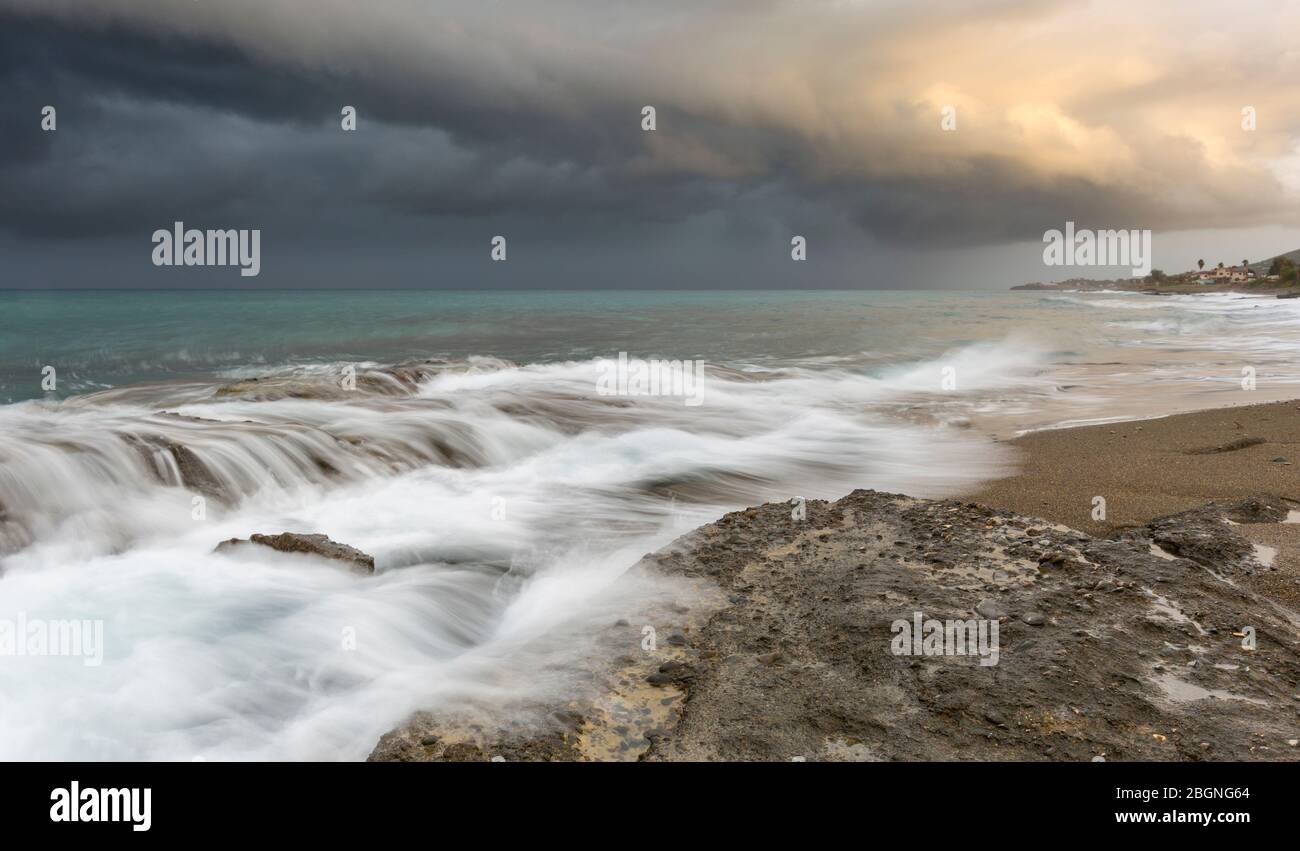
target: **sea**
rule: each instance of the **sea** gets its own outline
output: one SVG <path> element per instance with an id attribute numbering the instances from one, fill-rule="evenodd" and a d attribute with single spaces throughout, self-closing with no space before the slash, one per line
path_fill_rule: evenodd
<path id="1" fill-rule="evenodd" d="M 1300 397 L 1300 301 L 1235 294 L 1153 296 L 1130 292 L 722 291 L 494 292 L 381 290 L 301 291 L 0 291 L 0 760 L 358 760 L 414 710 L 461 712 L 477 706 L 523 714 L 575 688 L 583 654 L 610 624 L 626 623 L 639 642 L 637 615 L 649 600 L 687 600 L 699 589 L 629 570 L 643 556 L 729 511 L 763 502 L 836 498 L 861 487 L 928 497 L 956 496 L 1016 467 L 1012 438 L 1029 431 Z M 221 540 L 287 531 L 322 534 L 375 556 L 373 576 L 253 546 L 216 554 Z M 605 381 L 619 364 L 689 370 L 689 385 Z M 54 653 L 45 638 L 74 623 L 84 627 L 79 653 Z"/>

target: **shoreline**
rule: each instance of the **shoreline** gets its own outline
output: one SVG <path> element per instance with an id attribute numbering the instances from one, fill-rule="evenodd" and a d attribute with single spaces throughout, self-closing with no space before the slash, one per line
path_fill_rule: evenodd
<path id="1" fill-rule="evenodd" d="M 686 579 L 695 590 L 667 606 L 630 612 L 601 631 L 580 674 L 585 686 L 560 703 L 418 714 L 382 737 L 369 758 L 375 761 L 577 760 L 680 761 L 711 760 L 1295 760 L 1300 674 L 1300 457 L 1300 400 L 1030 433 L 1008 443 L 1022 455 L 1018 472 L 945 501 L 858 490 L 834 502 L 810 500 L 803 521 L 781 502 L 733 512 L 648 555 L 629 571 Z M 1001 659 L 988 667 L 969 656 L 897 655 L 890 628 L 913 614 L 936 618 L 989 618 L 1001 625 Z M 667 647 L 646 649 L 640 639 L 646 622 L 670 638 Z M 1093 496 L 1108 494 L 1106 519 L 1092 520 Z"/>
<path id="2" fill-rule="evenodd" d="M 1147 419 L 1034 431 L 1003 442 L 1019 455 L 1016 472 L 960 492 L 959 498 L 995 508 L 1040 517 L 1099 537 L 1145 525 L 1156 518 L 1194 509 L 1210 501 L 1229 502 L 1265 493 L 1281 497 L 1300 509 L 1300 399 L 1208 409 Z M 1300 523 L 1287 523 L 1275 529 L 1244 529 L 1258 544 L 1277 549 L 1276 572 L 1250 579 L 1255 589 L 1292 608 L 1300 611 Z M 1104 498 L 1105 517 L 1094 518 L 1096 497 Z"/>
<path id="3" fill-rule="evenodd" d="M 1081 282 L 1067 285 L 1037 283 L 1012 286 L 1007 291 L 1045 293 L 1093 293 L 1100 294 L 1124 292 L 1159 296 L 1166 295 L 1228 294 L 1267 297 L 1300 297 L 1300 286 L 1272 282 L 1243 286 L 1239 283 L 1204 284 L 1186 283 L 1170 283 L 1159 286 L 1148 283 L 1134 284 L 1124 280 L 1114 281 L 1095 282 L 1091 287 Z"/>
<path id="4" fill-rule="evenodd" d="M 1205 409 L 1093 424 L 1040 428 L 998 442 L 1015 450 L 1021 462 L 1015 472 L 1003 478 L 987 481 L 957 494 L 962 499 L 1050 519 L 1093 534 L 1105 534 L 1128 526 L 1141 525 L 1157 516 L 1193 508 L 1206 501 L 1239 499 L 1264 491 L 1300 501 L 1300 398 Z M 1094 496 L 1106 497 L 1107 518 L 1092 518 Z"/>

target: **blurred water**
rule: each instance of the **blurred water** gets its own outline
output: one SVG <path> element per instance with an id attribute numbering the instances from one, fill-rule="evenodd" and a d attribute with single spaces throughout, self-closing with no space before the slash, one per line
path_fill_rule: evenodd
<path id="1" fill-rule="evenodd" d="M 0 457 L 0 617 L 103 620 L 104 664 L 38 656 L 0 658 L 0 758 L 138 759 L 363 758 L 379 736 L 413 710 L 469 699 L 499 703 L 566 692 L 571 666 L 596 632 L 655 597 L 690 593 L 668 582 L 617 581 L 640 555 L 731 508 L 795 496 L 834 498 L 858 486 L 940 496 L 1004 471 L 1010 457 L 985 434 L 1296 395 L 1300 302 L 1240 298 L 1018 293 L 457 293 L 431 292 L 105 293 L 0 294 Z M 702 358 L 709 365 L 698 408 L 673 397 L 602 397 L 596 390 L 601 357 Z M 376 556 L 377 572 L 368 578 L 266 550 L 213 555 L 222 539 L 285 530 L 324 533 Z M 399 382 L 386 365 L 435 358 Z M 57 369 L 58 392 L 40 392 L 41 366 Z M 185 483 L 182 462 L 202 465 L 204 484 Z M 1255 369 L 1258 391 L 1240 388 L 1242 365 Z M 254 375 L 265 380 L 232 393 L 219 388 Z M 342 391 L 338 380 L 352 366 L 359 389 Z"/>

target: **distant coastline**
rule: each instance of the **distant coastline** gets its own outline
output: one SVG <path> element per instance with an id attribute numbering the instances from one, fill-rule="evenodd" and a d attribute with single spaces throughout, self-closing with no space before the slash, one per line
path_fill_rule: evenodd
<path id="1" fill-rule="evenodd" d="M 1059 282 L 1035 282 L 1009 287 L 1013 291 L 1080 292 L 1125 291 L 1154 295 L 1225 293 L 1262 296 L 1274 295 L 1280 298 L 1300 298 L 1300 286 L 1267 281 L 1256 283 L 1227 282 L 1210 284 L 1201 284 L 1170 279 L 1163 283 L 1156 284 L 1144 279 L 1121 279 L 1107 280 L 1077 278 Z"/>
<path id="2" fill-rule="evenodd" d="M 1198 260 L 1197 269 L 1171 274 L 1153 268 L 1149 274 L 1139 278 L 1095 279 L 1078 277 L 1058 282 L 1036 282 L 1013 286 L 1010 290 L 1045 291 L 1129 291 L 1157 295 L 1211 293 L 1237 293 L 1245 295 L 1275 295 L 1280 298 L 1300 298 L 1300 249 L 1255 263 L 1242 259 L 1241 265 L 1225 266 L 1223 262 L 1208 266 L 1204 260 Z"/>

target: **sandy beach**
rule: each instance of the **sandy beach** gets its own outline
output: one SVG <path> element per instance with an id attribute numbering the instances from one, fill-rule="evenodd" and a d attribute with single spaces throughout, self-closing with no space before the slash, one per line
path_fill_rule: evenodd
<path id="1" fill-rule="evenodd" d="M 1155 518 L 1189 510 L 1211 501 L 1227 502 L 1259 494 L 1273 494 L 1300 505 L 1300 399 L 1275 403 L 1227 407 L 1146 420 L 1035 432 L 1007 442 L 1020 454 L 1017 474 L 982 484 L 962 497 L 988 506 L 1046 518 L 1098 536 L 1145 524 Z M 1278 549 L 1273 570 L 1250 578 L 1253 587 L 1295 607 L 1300 599 L 1300 523 L 1244 525 L 1241 532 L 1259 545 Z M 1094 519 L 1094 498 L 1105 498 L 1105 519 Z"/>

